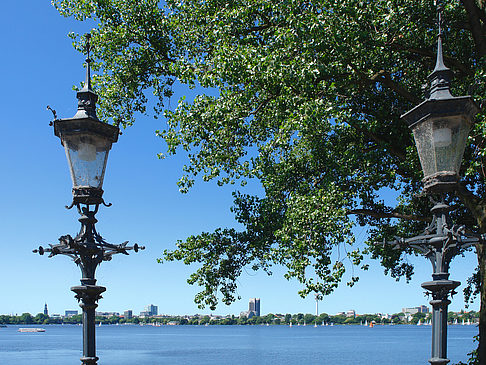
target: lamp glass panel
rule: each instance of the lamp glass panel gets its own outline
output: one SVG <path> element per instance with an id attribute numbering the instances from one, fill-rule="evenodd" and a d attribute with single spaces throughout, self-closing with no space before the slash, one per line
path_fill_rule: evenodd
<path id="1" fill-rule="evenodd" d="M 415 140 L 425 178 L 440 173 L 458 174 L 460 167 L 470 127 L 470 124 L 462 115 L 449 117 L 429 119 L 422 122 L 415 126 L 413 130 Z"/>
<path id="2" fill-rule="evenodd" d="M 108 154 L 112 144 L 110 140 L 101 136 L 84 134 L 63 135 L 62 139 L 69 165 L 74 188 L 85 187 L 102 188 Z"/>

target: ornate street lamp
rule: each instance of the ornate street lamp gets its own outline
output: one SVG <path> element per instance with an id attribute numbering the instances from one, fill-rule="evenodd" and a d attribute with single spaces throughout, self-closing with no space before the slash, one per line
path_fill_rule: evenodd
<path id="1" fill-rule="evenodd" d="M 424 175 L 424 191 L 428 194 L 438 194 L 440 199 L 431 210 L 433 217 L 432 222 L 422 235 L 406 239 L 398 238 L 393 243 L 396 248 L 405 247 L 412 247 L 431 261 L 433 269 L 432 280 L 421 285 L 432 297 L 430 303 L 433 309 L 432 320 L 432 347 L 430 363 L 436 365 L 447 364 L 447 322 L 448 306 L 451 302 L 448 298 L 460 284 L 461 282 L 449 280 L 449 266 L 452 259 L 469 247 L 484 242 L 484 237 L 467 235 L 463 226 L 453 225 L 449 217 L 450 207 L 444 203 L 446 194 L 455 190 L 459 181 L 459 172 L 469 132 L 478 109 L 471 96 L 453 97 L 450 92 L 451 71 L 444 65 L 442 51 L 442 40 L 441 21 L 442 7 L 439 3 L 438 8 L 439 30 L 436 66 L 429 78 L 429 93 L 426 100 L 402 116 L 412 130 Z"/>
<path id="2" fill-rule="evenodd" d="M 453 97 L 450 92 L 450 84 L 453 72 L 444 65 L 442 51 L 442 37 L 440 23 L 441 11 L 439 6 L 439 29 L 437 59 L 435 69 L 429 76 L 430 91 L 426 100 L 402 116 L 412 130 L 424 175 L 424 190 L 429 193 L 442 193 L 454 190 L 459 180 L 459 171 L 469 131 L 473 123 L 473 119 L 479 110 L 471 96 Z"/>
<path id="3" fill-rule="evenodd" d="M 68 208 L 76 207 L 80 215 L 81 230 L 74 239 L 69 235 L 61 236 L 57 245 L 50 244 L 48 248 L 40 247 L 33 251 L 42 255 L 46 252 L 50 253 L 49 258 L 59 254 L 69 256 L 80 267 L 82 274 L 81 285 L 72 287 L 83 311 L 83 356 L 81 360 L 83 365 L 97 365 L 95 333 L 95 310 L 97 306 L 97 302 L 106 288 L 96 285 L 95 272 L 98 265 L 103 261 L 110 261 L 114 254 L 121 253 L 128 255 L 128 250 L 143 250 L 144 246 L 127 246 L 128 241 L 118 245 L 107 243 L 97 232 L 95 226 L 97 222 L 95 216 L 101 203 L 107 206 L 102 197 L 103 193 L 102 186 L 109 151 L 118 138 L 120 128 L 101 122 L 96 115 L 96 102 L 98 97 L 91 88 L 90 67 L 90 34 L 86 34 L 87 65 L 86 80 L 83 88 L 77 92 L 78 104 L 78 110 L 74 117 L 66 119 L 57 119 L 54 111 L 54 132 L 60 139 L 65 150 L 73 183 L 73 202 Z"/>

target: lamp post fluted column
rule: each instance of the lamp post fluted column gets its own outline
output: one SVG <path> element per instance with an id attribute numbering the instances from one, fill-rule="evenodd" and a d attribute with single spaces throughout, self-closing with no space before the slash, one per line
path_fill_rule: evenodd
<path id="1" fill-rule="evenodd" d="M 101 295 L 106 289 L 105 287 L 96 285 L 95 273 L 98 265 L 103 261 L 110 261 L 113 255 L 120 253 L 127 255 L 130 250 L 137 252 L 145 248 L 136 244 L 133 246 L 127 246 L 128 241 L 121 244 L 116 245 L 108 243 L 97 233 L 95 226 L 96 220 L 95 215 L 100 205 L 96 205 L 92 211 L 89 205 L 82 207 L 78 204 L 76 206 L 81 216 L 79 220 L 81 224 L 81 229 L 77 236 L 73 239 L 70 235 L 60 236 L 58 244 L 45 248 L 41 246 L 33 252 L 41 254 L 50 253 L 49 258 L 60 254 L 70 257 L 80 267 L 82 276 L 80 281 L 81 285 L 72 287 L 71 290 L 75 293 L 75 297 L 79 302 L 82 309 L 83 335 L 83 355 L 81 358 L 82 365 L 96 365 L 98 358 L 96 355 L 95 316 L 98 300 L 102 298 Z"/>
<path id="2" fill-rule="evenodd" d="M 473 245 L 482 243 L 484 237 L 467 235 L 463 226 L 451 225 L 449 217 L 450 207 L 441 200 L 431 209 L 433 216 L 432 222 L 422 235 L 406 239 L 398 237 L 394 243 L 395 248 L 411 247 L 430 260 L 433 268 L 432 281 L 425 282 L 421 285 L 432 298 L 430 302 L 432 309 L 432 340 L 430 364 L 435 365 L 443 365 L 448 363 L 447 352 L 447 323 L 448 307 L 451 302 L 448 298 L 455 294 L 455 290 L 461 282 L 449 280 L 449 267 L 452 259 Z"/>
<path id="3" fill-rule="evenodd" d="M 421 285 L 432 298 L 430 302 L 432 309 L 432 334 L 431 357 L 428 361 L 433 365 L 444 365 L 450 362 L 447 356 L 447 325 L 448 307 L 451 302 L 448 298 L 455 294 L 455 290 L 461 282 L 449 280 L 449 268 L 451 260 L 457 255 L 462 254 L 465 250 L 474 245 L 483 243 L 484 237 L 480 235 L 467 235 L 463 226 L 451 225 L 449 215 L 450 207 L 442 200 L 436 203 L 432 209 L 433 219 L 422 235 L 409 238 L 397 238 L 393 243 L 396 249 L 410 247 L 430 260 L 433 268 L 432 281 L 425 282 Z"/>

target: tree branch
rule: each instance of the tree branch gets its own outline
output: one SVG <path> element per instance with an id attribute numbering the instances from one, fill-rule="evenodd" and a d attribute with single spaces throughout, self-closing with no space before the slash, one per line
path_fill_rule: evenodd
<path id="1" fill-rule="evenodd" d="M 349 120 L 346 121 L 349 125 L 370 138 L 373 141 L 378 144 L 386 147 L 389 151 L 392 154 L 398 158 L 402 161 L 406 161 L 406 156 L 404 152 L 395 147 L 395 145 L 391 142 L 386 140 L 380 136 L 372 132 L 368 129 L 361 128 L 355 123 Z"/>
<path id="2" fill-rule="evenodd" d="M 368 209 L 354 209 L 352 210 L 348 210 L 346 214 L 353 215 L 351 214 L 360 215 L 365 215 L 370 216 L 376 218 L 395 218 L 407 220 L 412 220 L 426 222 L 431 222 L 431 217 L 427 217 L 412 215 L 403 214 L 396 212 L 379 212 Z"/>
<path id="3" fill-rule="evenodd" d="M 399 43 L 394 42 L 389 45 L 391 49 L 399 51 L 403 51 L 414 54 L 418 55 L 425 56 L 435 61 L 436 53 L 430 49 L 409 47 Z M 447 64 L 453 67 L 467 75 L 474 74 L 469 66 L 465 65 L 454 58 L 444 55 L 444 59 Z"/>
<path id="4" fill-rule="evenodd" d="M 481 23 L 481 19 L 485 16 L 484 12 L 479 8 L 474 0 L 461 0 L 461 2 L 465 8 L 470 26 L 470 30 L 475 43 L 476 49 L 480 57 L 486 56 L 486 40 L 484 34 L 483 24 Z"/>
<path id="5" fill-rule="evenodd" d="M 381 70 L 371 77 L 370 80 L 374 82 L 379 82 L 403 97 L 409 101 L 414 104 L 418 104 L 422 101 L 399 84 L 392 79 L 389 73 L 383 70 Z"/>
<path id="6" fill-rule="evenodd" d="M 456 193 L 457 195 L 471 213 L 477 222 L 482 233 L 486 233 L 486 206 L 484 200 L 482 200 L 468 189 L 467 188 L 464 183 L 459 183 L 457 187 Z"/>

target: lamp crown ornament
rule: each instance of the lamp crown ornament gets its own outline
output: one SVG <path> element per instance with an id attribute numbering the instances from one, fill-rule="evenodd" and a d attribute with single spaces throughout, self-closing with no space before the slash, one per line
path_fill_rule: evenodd
<path id="1" fill-rule="evenodd" d="M 438 25 L 437 51 L 435 68 L 428 77 L 429 88 L 427 93 L 426 100 L 401 116 L 409 126 L 413 133 L 424 176 L 423 180 L 425 193 L 445 193 L 455 189 L 459 180 L 459 171 L 469 132 L 474 122 L 474 118 L 479 109 L 470 96 L 453 97 L 450 90 L 453 73 L 444 63 L 442 39 L 443 5 L 437 1 Z"/>

